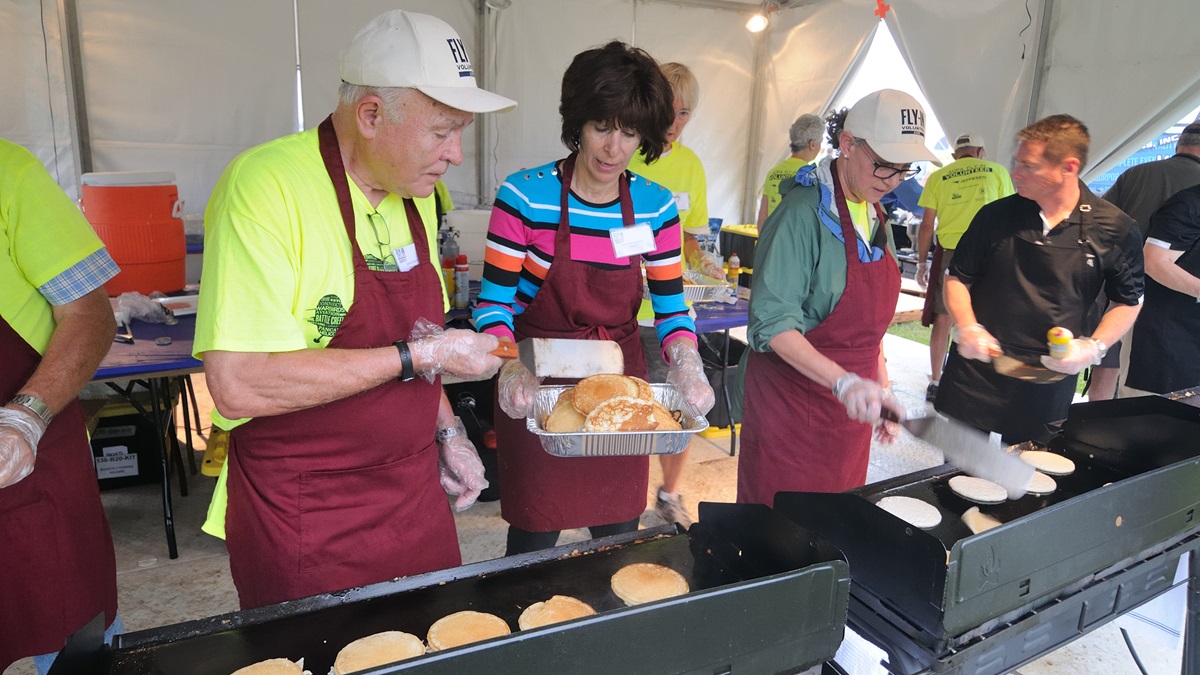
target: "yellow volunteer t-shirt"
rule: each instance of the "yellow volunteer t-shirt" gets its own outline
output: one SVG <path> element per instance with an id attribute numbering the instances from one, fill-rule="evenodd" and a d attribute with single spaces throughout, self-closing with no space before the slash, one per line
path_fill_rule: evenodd
<path id="1" fill-rule="evenodd" d="M 17 333 L 39 353 L 44 353 L 55 328 L 52 307 L 39 292 L 39 288 L 88 256 L 103 248 L 103 244 L 77 207 L 54 181 L 37 158 L 22 146 L 0 139 L 0 218 L 0 315 Z"/>
<path id="2" fill-rule="evenodd" d="M 631 160 L 628 169 L 637 175 L 664 186 L 672 192 L 679 213 L 682 232 L 700 236 L 709 235 L 705 172 L 697 155 L 689 148 L 674 140 L 669 152 L 651 164 L 646 164 L 643 154 L 639 151 Z"/>
<path id="3" fill-rule="evenodd" d="M 871 218 L 871 205 L 866 202 L 853 202 L 847 199 L 845 202 L 848 208 L 852 222 L 857 232 L 858 236 L 866 242 L 871 242 L 872 226 L 878 222 L 877 218 Z"/>
<path id="4" fill-rule="evenodd" d="M 199 359 L 209 350 L 244 352 L 280 352 L 325 348 L 354 302 L 354 277 L 351 250 L 331 181 L 321 160 L 316 129 L 287 136 L 250 149 L 233 160 L 219 180 L 205 213 L 205 256 L 193 353 Z M 385 271 L 398 269 L 392 251 L 413 243 L 402 199 L 393 193 L 374 209 L 357 185 L 348 179 L 356 222 L 355 241 L 371 268 Z M 437 260 L 437 226 L 433 195 L 415 200 L 425 228 L 431 260 Z M 224 537 L 224 468 L 203 531 Z M 213 410 L 214 424 L 230 430 L 247 420 L 228 420 Z M 441 325 L 445 316 L 433 316 L 428 319 Z M 449 308 L 443 281 L 443 307 Z"/>
<path id="5" fill-rule="evenodd" d="M 971 157 L 964 157 L 930 174 L 918 202 L 919 207 L 936 209 L 937 222 L 936 233 L 938 241 L 943 248 L 954 249 L 976 214 L 983 206 L 997 199 L 1014 194 L 1014 188 L 1008 171 L 1000 164 Z"/>
<path id="6" fill-rule="evenodd" d="M 782 198 L 779 187 L 782 181 L 793 180 L 800 168 L 807 164 L 804 160 L 790 156 L 769 170 L 765 179 L 762 190 L 763 196 L 767 197 L 767 212 L 768 216 L 777 208 Z"/>

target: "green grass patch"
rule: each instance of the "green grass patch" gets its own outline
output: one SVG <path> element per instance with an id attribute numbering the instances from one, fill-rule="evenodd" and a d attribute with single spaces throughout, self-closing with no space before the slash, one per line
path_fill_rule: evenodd
<path id="1" fill-rule="evenodd" d="M 919 321 L 893 324 L 887 329 L 887 333 L 918 342 L 924 345 L 928 346 L 930 342 L 930 337 L 931 327 L 923 327 Z"/>

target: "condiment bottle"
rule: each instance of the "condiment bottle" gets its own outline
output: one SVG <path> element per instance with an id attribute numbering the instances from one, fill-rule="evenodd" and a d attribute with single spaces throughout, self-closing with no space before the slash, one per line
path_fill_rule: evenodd
<path id="1" fill-rule="evenodd" d="M 1067 358 L 1069 345 L 1073 337 L 1073 333 L 1068 329 L 1061 327 L 1053 327 L 1047 333 L 1047 339 L 1049 350 L 1049 354 L 1052 358 L 1059 359 Z"/>
<path id="2" fill-rule="evenodd" d="M 455 260 L 454 271 L 454 284 L 455 288 L 453 304 L 455 308 L 461 309 L 465 309 L 469 307 L 470 298 L 469 287 L 469 266 L 468 257 L 464 254 L 458 254 Z"/>
<path id="3" fill-rule="evenodd" d="M 441 266 L 444 279 L 447 297 L 451 298 L 451 303 L 453 304 L 455 290 L 454 263 L 454 259 L 448 256 L 442 258 Z"/>
<path id="4" fill-rule="evenodd" d="M 737 284 L 740 271 L 740 260 L 735 251 L 730 257 L 728 264 L 728 281 Z"/>

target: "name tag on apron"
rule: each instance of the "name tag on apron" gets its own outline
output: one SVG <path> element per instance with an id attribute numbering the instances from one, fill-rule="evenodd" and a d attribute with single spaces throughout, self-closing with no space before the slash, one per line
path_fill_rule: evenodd
<path id="1" fill-rule="evenodd" d="M 615 257 L 620 258 L 626 258 L 652 251 L 655 247 L 653 231 L 648 223 L 641 223 L 632 226 L 612 229 L 610 235 Z"/>
<path id="2" fill-rule="evenodd" d="M 404 272 L 411 271 L 419 262 L 415 243 L 411 243 L 401 248 L 393 249 L 392 254 L 397 267 L 400 272 Z"/>
<path id="3" fill-rule="evenodd" d="M 685 191 L 683 192 L 676 192 L 672 194 L 678 211 L 682 212 L 690 210 L 690 193 Z"/>

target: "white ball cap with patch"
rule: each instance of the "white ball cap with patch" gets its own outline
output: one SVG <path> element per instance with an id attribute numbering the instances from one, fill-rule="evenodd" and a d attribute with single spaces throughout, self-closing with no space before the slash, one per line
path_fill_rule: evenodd
<path id="1" fill-rule="evenodd" d="M 341 56 L 340 75 L 342 80 L 351 84 L 380 87 L 411 87 L 446 105 L 466 112 L 477 113 L 506 111 L 516 107 L 515 101 L 478 87 L 472 66 L 461 38 L 449 24 L 433 16 L 394 9 L 373 19 L 356 35 L 349 48 Z"/>
<path id="2" fill-rule="evenodd" d="M 864 96 L 849 110 L 843 127 L 855 137 L 865 139 L 870 147 L 880 158 L 889 163 L 904 164 L 920 161 L 928 161 L 938 166 L 943 164 L 925 145 L 925 112 L 919 102 L 906 92 L 890 89 L 883 89 Z"/>

